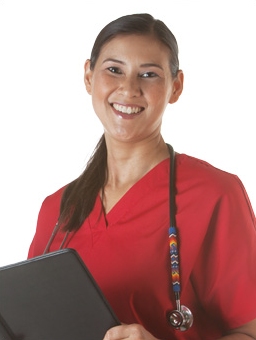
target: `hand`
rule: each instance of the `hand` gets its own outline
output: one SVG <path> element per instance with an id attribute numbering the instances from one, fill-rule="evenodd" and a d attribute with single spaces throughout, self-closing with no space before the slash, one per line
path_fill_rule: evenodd
<path id="1" fill-rule="evenodd" d="M 123 339 L 138 340 L 158 340 L 142 326 L 138 324 L 131 324 L 129 325 L 123 324 L 119 326 L 116 326 L 108 330 L 103 340 L 119 340 Z"/>

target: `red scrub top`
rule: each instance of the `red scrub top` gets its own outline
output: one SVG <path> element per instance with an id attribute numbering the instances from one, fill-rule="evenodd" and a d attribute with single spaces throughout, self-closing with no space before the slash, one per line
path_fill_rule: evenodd
<path id="1" fill-rule="evenodd" d="M 103 212 L 100 197 L 97 198 L 93 211 L 76 233 L 70 233 L 64 246 L 76 249 L 96 280 L 121 322 L 126 323 L 140 323 L 157 338 L 166 340 L 170 339 L 218 339 L 225 330 L 235 328 L 256 318 L 256 238 L 255 217 L 245 190 L 240 180 L 236 176 L 217 169 L 205 162 L 183 154 L 176 154 L 176 220 L 179 233 L 180 268 L 181 276 L 181 303 L 190 308 L 194 316 L 194 324 L 186 333 L 174 329 L 166 322 L 166 313 L 175 308 L 175 301 L 171 286 L 171 277 L 168 236 L 169 220 L 169 159 L 162 161 L 135 184 L 120 200 L 106 216 Z M 58 218 L 62 189 L 45 199 L 40 210 L 36 232 L 29 251 L 29 258 L 42 254 Z M 64 237 L 64 232 L 58 232 L 51 245 L 50 252 L 58 249 Z"/>

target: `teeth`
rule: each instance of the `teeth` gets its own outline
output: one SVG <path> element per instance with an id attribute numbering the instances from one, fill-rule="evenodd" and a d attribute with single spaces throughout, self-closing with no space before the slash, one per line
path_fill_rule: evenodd
<path id="1" fill-rule="evenodd" d="M 137 113 L 141 111 L 141 108 L 137 107 L 124 106 L 122 105 L 117 104 L 113 104 L 113 107 L 118 111 L 123 112 L 121 113 L 132 114 Z"/>

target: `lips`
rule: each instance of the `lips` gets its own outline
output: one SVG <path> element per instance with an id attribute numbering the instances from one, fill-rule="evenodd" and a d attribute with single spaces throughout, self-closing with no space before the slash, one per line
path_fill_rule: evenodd
<path id="1" fill-rule="evenodd" d="M 122 114 L 133 115 L 133 114 L 137 114 L 144 110 L 144 108 L 143 107 L 135 106 L 123 105 L 115 103 L 113 103 L 112 106 L 114 109 Z"/>

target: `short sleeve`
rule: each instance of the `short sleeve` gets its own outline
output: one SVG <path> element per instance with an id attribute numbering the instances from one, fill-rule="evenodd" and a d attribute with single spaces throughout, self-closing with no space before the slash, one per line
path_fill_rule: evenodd
<path id="1" fill-rule="evenodd" d="M 220 190 L 222 193 L 217 200 L 211 217 L 210 224 L 204 239 L 191 277 L 202 307 L 226 329 L 230 329 L 238 327 L 252 320 L 256 317 L 256 235 L 255 216 L 246 192 L 243 185 L 239 179 L 233 175 L 225 176 L 225 181 L 222 182 Z"/>

